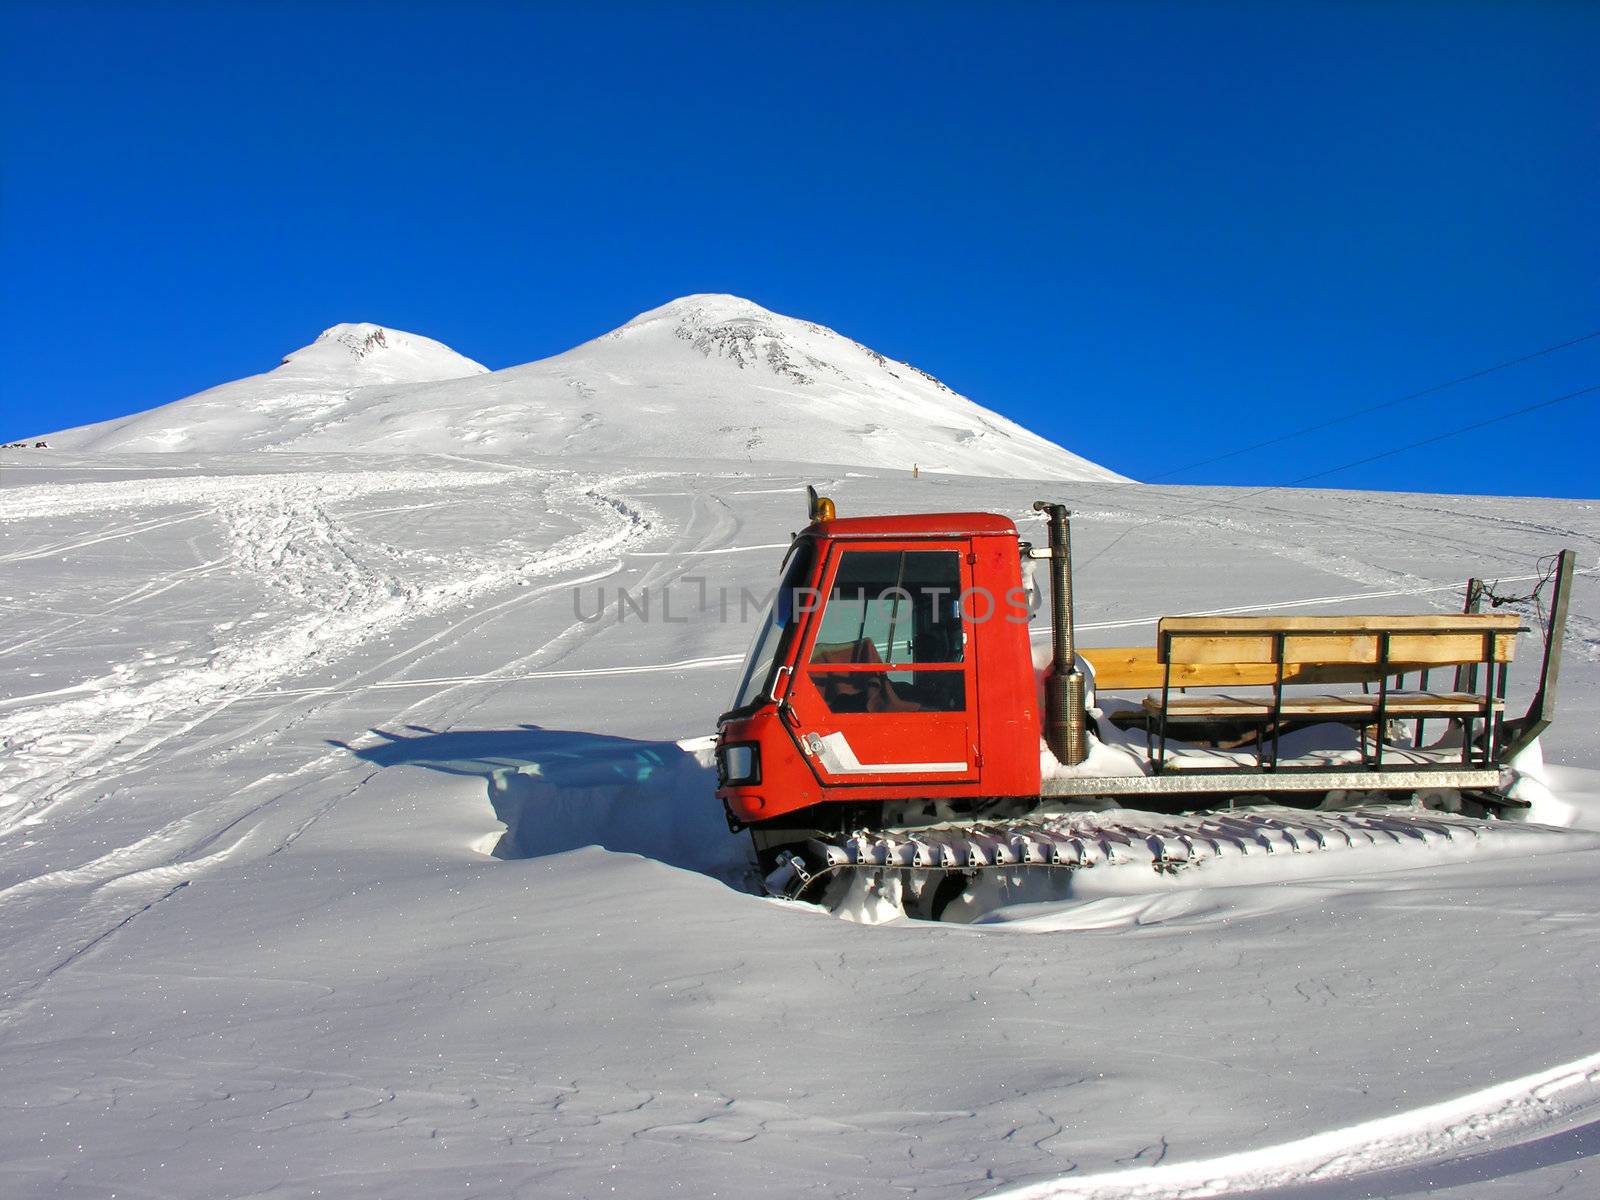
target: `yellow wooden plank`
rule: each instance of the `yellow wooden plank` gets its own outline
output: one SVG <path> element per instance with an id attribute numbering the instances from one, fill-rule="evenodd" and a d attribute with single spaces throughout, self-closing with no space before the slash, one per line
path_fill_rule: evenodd
<path id="1" fill-rule="evenodd" d="M 1469 715 L 1483 712 L 1483 696 L 1461 693 L 1432 694 L 1426 693 L 1391 695 L 1386 704 L 1387 715 L 1398 717 L 1404 716 Z M 1505 702 L 1494 698 L 1489 704 L 1492 711 L 1502 711 Z"/>
<path id="2" fill-rule="evenodd" d="M 1169 650 L 1174 663 L 1201 663 L 1272 664 L 1277 653 L 1274 637 L 1253 635 L 1194 635 L 1172 638 Z M 1389 661 L 1397 670 L 1401 664 L 1443 666 L 1483 662 L 1485 649 L 1483 636 L 1467 634 L 1423 635 L 1393 634 L 1389 642 Z M 1284 638 L 1283 657 L 1285 664 L 1378 664 L 1380 657 L 1380 632 L 1347 635 L 1289 636 Z M 1494 662 L 1510 662 L 1515 643 L 1509 635 L 1494 635 Z"/>
<path id="3" fill-rule="evenodd" d="M 1382 634 L 1389 634 L 1389 662 L 1392 668 L 1460 665 L 1484 661 L 1485 636 L 1493 638 L 1493 660 L 1511 662 L 1520 618 L 1515 614 L 1441 615 L 1378 617 L 1371 616 L 1163 618 L 1158 626 L 1158 645 L 1165 634 L 1172 634 L 1169 651 L 1175 663 L 1271 664 L 1277 655 L 1276 634 L 1285 633 L 1283 657 L 1285 664 L 1377 664 Z"/>
<path id="4" fill-rule="evenodd" d="M 1159 689 L 1163 683 L 1165 669 L 1154 646 L 1140 647 L 1078 647 L 1077 652 L 1092 665 L 1097 690 L 1107 692 Z M 1173 662 L 1171 678 L 1172 687 L 1232 687 L 1273 685 L 1277 670 L 1269 663 L 1225 662 Z M 1373 663 L 1290 663 L 1285 664 L 1284 682 L 1289 685 L 1342 685 L 1379 682 L 1380 673 Z M 1427 665 L 1395 662 L 1390 664 L 1389 675 Z"/>
<path id="5" fill-rule="evenodd" d="M 1269 716 L 1274 712 L 1270 697 L 1215 695 L 1200 696 L 1169 696 L 1166 712 L 1173 717 L 1238 718 Z M 1483 712 L 1483 697 L 1460 693 L 1395 693 L 1388 697 L 1384 710 L 1389 717 L 1415 717 L 1469 715 Z M 1325 695 L 1285 696 L 1278 713 L 1285 717 L 1372 717 L 1376 715 L 1379 697 L 1375 692 L 1347 696 Z M 1149 713 L 1161 712 L 1160 696 L 1148 696 L 1142 704 Z M 1495 712 L 1503 709 L 1503 701 L 1493 700 L 1490 706 Z"/>
<path id="6" fill-rule="evenodd" d="M 1202 697 L 1168 697 L 1167 711 L 1170 715 L 1220 717 L 1269 715 L 1273 710 L 1271 697 L 1244 697 L 1221 695 L 1210 695 Z M 1279 710 L 1282 716 L 1370 716 L 1375 712 L 1377 697 L 1363 695 L 1348 697 L 1324 695 L 1320 696 L 1286 696 Z M 1160 697 L 1148 697 L 1145 703 L 1149 711 L 1160 711 Z"/>
<path id="7" fill-rule="evenodd" d="M 1268 631 L 1324 630 L 1457 630 L 1467 627 L 1478 629 L 1489 628 L 1514 633 L 1521 627 L 1521 617 L 1514 613 L 1487 613 L 1483 614 L 1402 614 L 1398 615 L 1342 614 L 1292 615 L 1264 614 L 1207 616 L 1171 616 L 1160 619 L 1161 628 L 1173 630 L 1221 630 L 1240 633 Z"/>

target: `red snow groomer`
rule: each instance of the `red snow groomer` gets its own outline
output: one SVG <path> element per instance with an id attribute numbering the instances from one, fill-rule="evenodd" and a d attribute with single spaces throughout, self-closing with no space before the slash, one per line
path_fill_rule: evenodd
<path id="1" fill-rule="evenodd" d="M 1047 516 L 1049 548 L 1030 547 L 1009 517 L 980 513 L 838 518 L 832 502 L 810 491 L 810 523 L 791 544 L 776 593 L 743 669 L 733 707 L 719 719 L 716 793 L 734 830 L 749 828 L 771 891 L 839 906 L 864 895 L 918 916 L 952 918 L 951 902 L 988 888 L 989 904 L 1066 896 L 1082 868 L 1126 862 L 1166 875 L 1213 858 L 1368 845 L 1474 843 L 1519 827 L 1497 819 L 1527 804 L 1516 797 L 1511 762 L 1550 723 L 1573 560 L 1571 550 L 1556 557 L 1540 680 L 1524 717 L 1506 718 L 1507 675 L 1522 620 L 1516 613 L 1479 613 L 1471 581 L 1466 613 L 1393 616 L 1202 616 L 1161 619 L 1152 646 L 1089 649 L 1074 646 L 1068 513 L 1060 504 L 1035 503 Z M 1030 646 L 1031 558 L 1049 561 L 1052 656 L 1041 678 Z"/>

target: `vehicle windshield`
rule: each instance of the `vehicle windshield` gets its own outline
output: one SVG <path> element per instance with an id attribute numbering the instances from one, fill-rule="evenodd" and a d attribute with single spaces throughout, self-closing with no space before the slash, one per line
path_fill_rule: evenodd
<path id="1" fill-rule="evenodd" d="M 812 538 L 802 538 L 791 548 L 781 582 L 761 623 L 741 675 L 741 680 L 730 712 L 753 705 L 763 698 L 770 687 L 774 665 L 798 614 L 806 611 L 805 606 L 797 601 L 796 591 L 804 585 L 811 568 L 814 544 Z"/>

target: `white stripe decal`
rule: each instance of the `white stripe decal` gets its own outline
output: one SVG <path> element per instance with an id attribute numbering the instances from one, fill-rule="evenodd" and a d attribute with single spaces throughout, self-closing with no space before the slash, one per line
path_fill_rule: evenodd
<path id="1" fill-rule="evenodd" d="M 834 774 L 854 775 L 865 774 L 924 774 L 965 773 L 970 769 L 969 764 L 962 762 L 891 763 L 875 764 L 862 764 L 842 732 L 835 732 L 821 737 L 813 733 L 806 739 L 808 747 L 818 756 L 826 770 Z"/>

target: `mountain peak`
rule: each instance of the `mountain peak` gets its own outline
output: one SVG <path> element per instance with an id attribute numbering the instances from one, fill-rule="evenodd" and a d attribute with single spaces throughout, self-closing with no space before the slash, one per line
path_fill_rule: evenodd
<path id="1" fill-rule="evenodd" d="M 666 332 L 679 341 L 687 343 L 707 359 L 726 361 L 741 369 L 764 366 L 789 385 L 808 386 L 825 377 L 879 376 L 896 383 L 913 378 L 943 394 L 956 395 L 949 387 L 929 373 L 910 364 L 894 360 L 826 326 L 774 312 L 753 301 L 731 294 L 706 293 L 686 295 L 639 315 L 607 336 L 612 339 L 646 338 Z"/>
<path id="2" fill-rule="evenodd" d="M 364 382 L 424 382 L 486 373 L 489 369 L 433 339 L 368 322 L 338 323 L 323 331 L 313 342 L 283 357 L 280 372 L 286 366 L 298 374 L 355 374 Z"/>
<path id="3" fill-rule="evenodd" d="M 762 322 L 774 325 L 794 319 L 781 316 L 748 299 L 728 294 L 700 293 L 683 296 L 639 314 L 608 335 L 613 338 L 626 338 L 639 332 L 664 328 L 699 328 L 727 322 L 748 321 Z"/>
<path id="4" fill-rule="evenodd" d="M 489 369 L 432 339 L 368 322 L 338 323 L 323 331 L 313 342 L 284 356 L 277 368 L 215 387 L 145 412 L 51 435 L 52 442 L 66 448 L 129 450 L 133 452 L 273 448 L 340 423 L 348 416 L 350 397 L 368 390 L 376 392 L 485 375 Z"/>
<path id="5" fill-rule="evenodd" d="M 357 360 L 375 351 L 388 348 L 389 331 L 382 326 L 365 322 L 336 324 L 323 331 L 312 344 L 332 342 L 345 347 Z"/>

